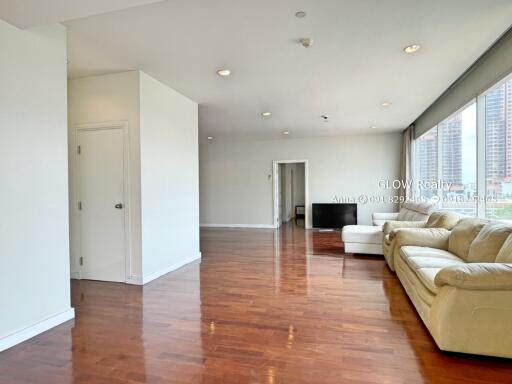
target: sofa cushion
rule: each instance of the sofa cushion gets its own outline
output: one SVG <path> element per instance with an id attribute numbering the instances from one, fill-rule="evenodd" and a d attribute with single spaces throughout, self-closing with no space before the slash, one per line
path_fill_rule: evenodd
<path id="1" fill-rule="evenodd" d="M 406 208 L 402 208 L 398 216 L 397 220 L 400 221 L 423 221 L 427 220 L 428 216 L 428 214 L 426 214 L 412 210 Z"/>
<path id="2" fill-rule="evenodd" d="M 383 235 L 382 228 L 377 226 L 361 225 L 349 225 L 343 227 L 342 232 L 342 239 L 344 242 L 353 243 L 376 244 L 381 244 L 383 240 Z"/>
<path id="3" fill-rule="evenodd" d="M 456 225 L 459 220 L 459 215 L 453 212 L 445 211 L 438 211 L 432 213 L 428 219 L 426 224 L 426 228 L 444 228 L 450 230 Z"/>
<path id="4" fill-rule="evenodd" d="M 429 309 L 435 300 L 436 294 L 430 291 L 421 281 L 416 273 L 407 266 L 403 259 L 399 258 L 396 263 L 396 269 L 403 286 L 409 295 L 410 296 L 412 294 L 422 301 L 421 306 L 424 311 L 419 310 L 421 316 L 426 315 L 428 316 Z M 419 303 L 415 302 L 415 306 Z"/>
<path id="5" fill-rule="evenodd" d="M 447 258 L 429 257 L 424 257 L 421 256 L 417 257 L 407 257 L 406 262 L 412 269 L 427 268 L 443 268 L 448 266 L 466 264 L 464 261 L 458 258 L 454 259 Z"/>
<path id="6" fill-rule="evenodd" d="M 421 202 L 417 203 L 413 202 L 407 202 L 402 205 L 397 220 L 402 221 L 423 221 L 427 220 L 429 216 L 435 208 L 435 205 L 429 202 Z"/>
<path id="7" fill-rule="evenodd" d="M 430 202 L 407 202 L 403 203 L 402 208 L 403 208 L 420 213 L 424 215 L 430 215 L 433 211 L 435 208 L 435 204 L 434 204 Z"/>
<path id="8" fill-rule="evenodd" d="M 488 220 L 473 218 L 464 218 L 459 221 L 452 230 L 449 239 L 448 250 L 465 261 L 467 261 L 469 251 L 471 244 L 485 224 L 487 224 Z"/>
<path id="9" fill-rule="evenodd" d="M 440 259 L 444 259 L 461 261 L 462 260 L 448 251 L 440 249 L 428 247 L 414 246 L 403 246 L 401 251 L 407 258 L 416 257 L 420 257 L 432 259 L 436 258 Z"/>
<path id="10" fill-rule="evenodd" d="M 406 263 L 411 269 L 428 268 L 442 268 L 448 266 L 462 264 L 466 263 L 461 259 L 447 251 L 428 247 L 404 246 L 401 250 L 402 257 Z"/>
<path id="11" fill-rule="evenodd" d="M 495 262 L 500 263 L 512 263 L 512 234 L 507 237 L 507 238 L 503 244 L 495 260 Z"/>
<path id="12" fill-rule="evenodd" d="M 491 221 L 484 226 L 470 245 L 467 261 L 471 263 L 480 262 L 487 263 L 495 261 L 497 256 L 505 241 L 512 232 L 512 226 L 508 224 L 496 221 Z"/>

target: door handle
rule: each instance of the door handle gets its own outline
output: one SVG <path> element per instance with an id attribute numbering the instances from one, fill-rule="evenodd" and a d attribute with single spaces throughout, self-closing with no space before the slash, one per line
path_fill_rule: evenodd
<path id="1" fill-rule="evenodd" d="M 117 203 L 115 206 L 116 209 L 123 209 L 124 207 L 125 206 L 121 203 Z"/>

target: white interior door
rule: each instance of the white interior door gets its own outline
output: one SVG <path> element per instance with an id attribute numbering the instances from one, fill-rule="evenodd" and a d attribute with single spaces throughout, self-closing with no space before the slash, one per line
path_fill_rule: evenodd
<path id="1" fill-rule="evenodd" d="M 78 130 L 77 135 L 79 149 L 78 164 L 80 235 L 81 278 L 106 281 L 125 282 L 125 228 L 124 173 L 124 141 L 123 128 L 111 128 L 110 129 Z"/>

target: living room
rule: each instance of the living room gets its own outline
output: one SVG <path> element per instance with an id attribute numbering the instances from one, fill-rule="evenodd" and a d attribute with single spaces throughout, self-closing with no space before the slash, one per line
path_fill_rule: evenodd
<path id="1" fill-rule="evenodd" d="M 512 372 L 512 71 L 512 2 L 503 0 L 406 1 L 294 1 L 110 0 L 82 2 L 77 0 L 7 0 L 0 3 L 0 167 L 2 176 L 0 250 L 0 383 L 508 383 Z"/>

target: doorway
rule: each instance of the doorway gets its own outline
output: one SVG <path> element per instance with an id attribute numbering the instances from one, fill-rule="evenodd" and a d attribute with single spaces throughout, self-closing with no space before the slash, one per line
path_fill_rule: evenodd
<path id="1" fill-rule="evenodd" d="M 79 223 L 79 258 L 80 278 L 85 279 L 118 282 L 126 282 L 127 228 L 126 191 L 127 180 L 126 165 L 126 126 L 81 127 L 76 129 L 77 152 L 77 204 Z"/>
<path id="2" fill-rule="evenodd" d="M 308 165 L 307 160 L 282 160 L 278 161 L 274 161 L 273 167 L 274 171 L 274 200 L 273 204 L 274 218 L 274 226 L 277 228 L 284 224 L 292 221 L 307 228 L 310 228 L 308 209 Z"/>

